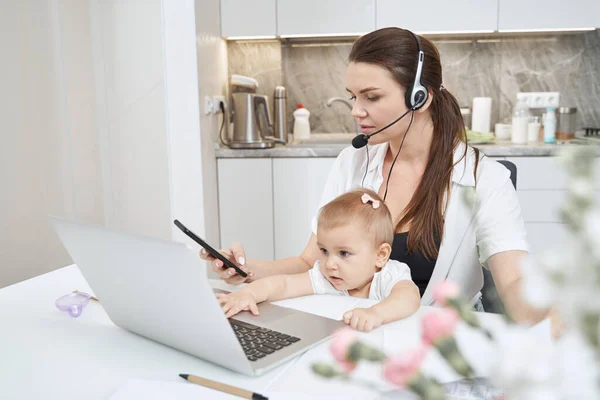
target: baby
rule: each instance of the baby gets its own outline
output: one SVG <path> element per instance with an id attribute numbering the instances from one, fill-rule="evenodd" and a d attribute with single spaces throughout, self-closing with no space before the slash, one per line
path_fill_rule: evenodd
<path id="1" fill-rule="evenodd" d="M 379 196 L 371 190 L 359 189 L 341 195 L 325 205 L 319 212 L 317 230 L 317 243 L 321 254 L 311 270 L 301 274 L 271 276 L 256 280 L 235 293 L 216 295 L 228 318 L 246 309 L 258 316 L 257 303 L 315 294 L 331 294 L 373 299 L 381 302 L 368 308 L 356 308 L 343 314 L 343 321 L 358 330 L 368 332 L 384 324 L 410 316 L 418 309 L 420 302 L 419 290 L 413 282 L 407 265 L 394 260 L 389 260 L 394 232 L 394 227 L 390 212 Z"/>

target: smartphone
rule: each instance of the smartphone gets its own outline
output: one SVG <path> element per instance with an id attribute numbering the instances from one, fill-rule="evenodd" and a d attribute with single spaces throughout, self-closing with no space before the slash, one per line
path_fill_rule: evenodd
<path id="1" fill-rule="evenodd" d="M 224 264 L 224 268 L 233 268 L 239 275 L 243 277 L 247 277 L 247 273 L 240 268 L 212 247 L 199 237 L 193 232 L 186 227 L 179 221 L 175 218 L 174 223 L 180 230 L 197 243 L 202 247 L 210 254 L 217 259 L 221 260 Z"/>

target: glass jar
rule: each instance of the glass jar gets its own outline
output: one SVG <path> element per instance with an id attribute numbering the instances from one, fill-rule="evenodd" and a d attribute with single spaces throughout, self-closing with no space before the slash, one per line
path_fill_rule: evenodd
<path id="1" fill-rule="evenodd" d="M 570 140 L 575 137 L 577 108 L 573 107 L 560 107 L 557 111 L 557 123 L 556 140 Z"/>

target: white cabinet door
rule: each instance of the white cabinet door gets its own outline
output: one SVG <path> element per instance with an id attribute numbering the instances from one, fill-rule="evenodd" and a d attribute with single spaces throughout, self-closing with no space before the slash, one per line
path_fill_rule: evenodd
<path id="1" fill-rule="evenodd" d="M 527 232 L 527 240 L 532 254 L 538 254 L 552 250 L 557 250 L 559 251 L 564 248 L 569 234 L 566 225 L 559 223 L 545 223 L 525 222 L 525 228 Z"/>
<path id="2" fill-rule="evenodd" d="M 566 174 L 564 167 L 560 165 L 558 158 L 554 157 L 511 157 L 506 158 L 517 166 L 517 186 L 518 190 L 565 190 L 567 181 Z"/>
<path id="3" fill-rule="evenodd" d="M 408 1 L 388 0 L 377 0 L 377 18 L 376 23 L 377 29 L 387 27 L 399 27 L 419 33 L 488 31 L 497 30 L 498 0 L 451 0 Z"/>
<path id="4" fill-rule="evenodd" d="M 274 219 L 275 243 L 275 258 L 280 259 L 300 255 L 306 245 L 311 234 L 311 220 L 316 215 L 324 186 L 330 170 L 336 158 L 281 158 L 273 160 Z"/>
<path id="5" fill-rule="evenodd" d="M 518 190 L 567 190 L 568 179 L 566 167 L 560 163 L 560 157 L 510 157 L 506 159 L 513 162 L 517 168 L 517 184 Z M 596 189 L 600 189 L 600 160 L 596 157 L 596 163 L 594 167 L 594 185 Z"/>
<path id="6" fill-rule="evenodd" d="M 515 30 L 541 30 L 564 29 L 574 29 L 600 26 L 600 2 L 597 0 L 573 0 L 569 1 L 559 0 L 499 0 L 499 9 L 498 28 L 500 31 Z"/>
<path id="7" fill-rule="evenodd" d="M 309 35 L 337 35 L 363 33 L 369 32 L 375 29 L 375 0 L 355 0 L 351 1 L 343 0 L 277 0 L 277 24 L 278 34 L 282 36 Z"/>
<path id="8" fill-rule="evenodd" d="M 248 258 L 257 259 L 272 260 L 274 255 L 273 236 L 273 204 L 272 163 L 271 159 L 218 159 L 218 178 L 219 212 L 221 239 L 221 247 L 227 246 L 236 240 L 243 244 Z"/>
<path id="9" fill-rule="evenodd" d="M 271 36 L 276 36 L 276 0 L 221 0 L 221 36 L 226 37 Z"/>

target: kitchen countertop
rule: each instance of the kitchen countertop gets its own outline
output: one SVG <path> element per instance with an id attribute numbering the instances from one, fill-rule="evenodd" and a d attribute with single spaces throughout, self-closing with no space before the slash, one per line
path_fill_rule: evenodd
<path id="1" fill-rule="evenodd" d="M 321 157 L 337 157 L 341 150 L 350 145 L 353 135 L 341 134 L 312 134 L 311 139 L 296 143 L 291 143 L 285 146 L 279 145 L 269 149 L 232 149 L 222 146 L 216 145 L 215 152 L 217 158 L 298 158 Z M 582 144 L 549 144 L 539 143 L 523 145 L 513 144 L 509 141 L 497 141 L 489 144 L 471 145 L 480 149 L 485 155 L 496 157 L 516 157 L 523 156 L 532 157 L 557 155 L 563 147 L 578 146 Z"/>

